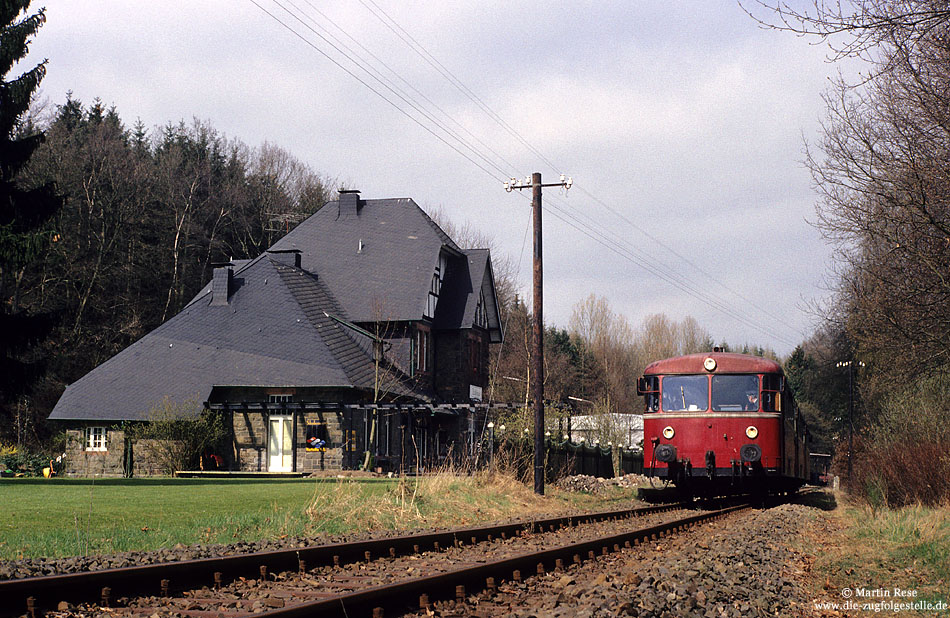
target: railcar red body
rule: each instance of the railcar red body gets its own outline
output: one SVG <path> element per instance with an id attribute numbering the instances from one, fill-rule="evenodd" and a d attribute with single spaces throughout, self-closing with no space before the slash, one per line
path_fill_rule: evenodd
<path id="1" fill-rule="evenodd" d="M 644 395 L 644 468 L 647 475 L 675 483 L 678 487 L 695 490 L 791 491 L 808 480 L 808 432 L 785 381 L 781 365 L 771 360 L 749 355 L 714 352 L 706 354 L 694 354 L 657 361 L 649 365 L 638 382 L 638 394 Z"/>

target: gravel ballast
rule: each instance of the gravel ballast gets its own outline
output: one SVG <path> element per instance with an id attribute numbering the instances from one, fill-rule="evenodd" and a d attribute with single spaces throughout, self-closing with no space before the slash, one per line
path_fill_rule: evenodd
<path id="1" fill-rule="evenodd" d="M 734 514 L 716 522 L 702 525 L 676 535 L 607 556 L 560 573 L 553 573 L 518 584 L 507 583 L 499 587 L 500 595 L 490 599 L 483 594 L 472 597 L 468 607 L 438 607 L 435 616 L 516 616 L 520 618 L 544 618 L 573 617 L 584 618 L 625 616 L 663 618 L 736 618 L 750 616 L 811 616 L 809 603 L 799 581 L 803 575 L 804 556 L 785 544 L 818 516 L 815 509 L 798 505 L 783 505 L 771 509 Z"/>

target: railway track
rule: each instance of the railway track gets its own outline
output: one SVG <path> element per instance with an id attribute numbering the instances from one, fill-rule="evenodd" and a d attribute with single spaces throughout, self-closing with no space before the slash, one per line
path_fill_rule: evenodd
<path id="1" fill-rule="evenodd" d="M 76 606 L 81 600 L 98 602 L 116 616 L 150 616 L 156 613 L 194 617 L 259 615 L 274 618 L 304 616 L 368 616 L 397 615 L 429 604 L 458 598 L 545 571 L 555 570 L 708 520 L 745 507 L 741 505 L 697 514 L 693 511 L 671 520 L 669 513 L 686 505 L 676 504 L 498 526 L 461 529 L 371 541 L 132 568 L 0 582 L 0 598 L 14 603 L 3 602 L 2 615 L 42 616 L 45 609 L 63 608 L 75 616 L 98 615 L 93 607 Z M 619 519 L 640 518 L 640 525 L 618 524 Z"/>
<path id="2" fill-rule="evenodd" d="M 403 556 L 465 544 L 472 544 L 514 537 L 527 531 L 552 530 L 579 525 L 659 513 L 682 507 L 687 503 L 663 505 L 542 519 L 497 525 L 452 529 L 373 540 L 319 545 L 300 549 L 280 550 L 88 572 L 0 581 L 0 616 L 39 616 L 61 604 L 100 603 L 113 605 L 118 598 L 151 595 L 167 596 L 205 585 L 219 588 L 225 583 L 241 579 L 259 578 L 261 572 L 269 573 L 298 572 L 321 567 L 366 562 L 374 558 Z"/>

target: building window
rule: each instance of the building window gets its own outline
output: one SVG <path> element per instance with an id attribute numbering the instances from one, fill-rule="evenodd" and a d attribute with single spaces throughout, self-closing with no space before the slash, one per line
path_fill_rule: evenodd
<path id="1" fill-rule="evenodd" d="M 430 367 L 431 353 L 431 340 L 429 331 L 420 329 L 416 331 L 414 351 L 414 369 L 418 372 L 428 372 Z"/>
<path id="2" fill-rule="evenodd" d="M 439 296 L 441 284 L 438 272 L 433 275 L 429 293 L 428 293 L 425 317 L 430 318 L 434 318 Z"/>
<path id="3" fill-rule="evenodd" d="M 291 401 L 292 395 L 288 394 L 269 394 L 268 397 L 268 403 L 288 403 Z"/>
<path id="4" fill-rule="evenodd" d="M 482 328 L 488 328 L 488 320 L 485 305 L 486 305 L 484 291 L 481 291 L 479 297 L 476 307 L 475 320 L 475 325 Z"/>
<path id="5" fill-rule="evenodd" d="M 106 445 L 106 427 L 102 426 L 91 426 L 85 428 L 85 450 L 102 452 L 107 450 Z"/>
<path id="6" fill-rule="evenodd" d="M 308 422 L 306 425 L 306 451 L 326 451 L 330 444 L 330 438 L 326 423 L 320 422 Z"/>
<path id="7" fill-rule="evenodd" d="M 447 261 L 446 256 L 442 254 L 436 267 L 432 278 L 428 295 L 424 316 L 431 319 L 434 318 L 442 285 L 447 267 Z"/>
<path id="8" fill-rule="evenodd" d="M 472 377 L 475 381 L 479 381 L 481 377 L 482 344 L 480 339 L 469 339 L 470 365 L 472 372 Z"/>

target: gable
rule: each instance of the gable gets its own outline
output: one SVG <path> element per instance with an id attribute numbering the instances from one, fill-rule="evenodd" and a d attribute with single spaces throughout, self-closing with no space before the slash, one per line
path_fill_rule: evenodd
<path id="1" fill-rule="evenodd" d="M 442 330 L 482 327 L 489 331 L 491 343 L 501 342 L 503 337 L 490 257 L 490 252 L 486 249 L 471 249 L 464 251 L 464 256 L 450 261 L 447 278 L 436 316 L 435 327 Z"/>

